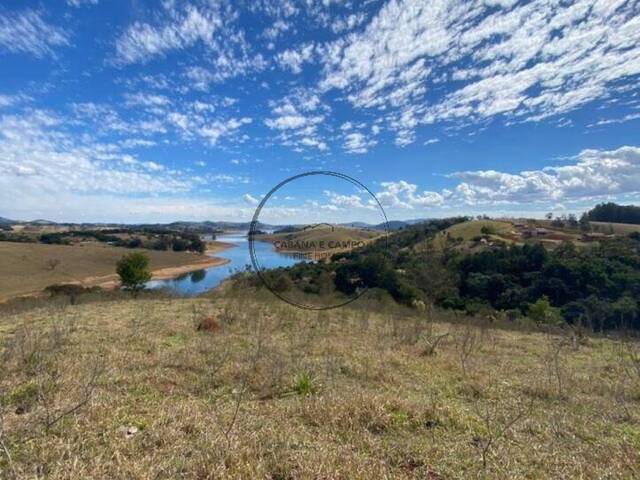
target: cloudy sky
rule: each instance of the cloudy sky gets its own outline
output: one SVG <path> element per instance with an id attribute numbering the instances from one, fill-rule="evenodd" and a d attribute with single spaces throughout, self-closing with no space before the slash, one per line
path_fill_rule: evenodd
<path id="1" fill-rule="evenodd" d="M 525 1 L 521 0 L 290 0 L 207 1 L 75 0 L 38 2 L 2 0 L 0 16 L 0 216 L 22 219 L 135 222 L 186 219 L 238 220 L 250 218 L 257 202 L 279 181 L 304 171 L 329 170 L 351 175 L 375 192 L 390 218 L 421 218 L 466 213 L 541 215 L 546 212 L 579 212 L 607 198 L 626 203 L 640 202 L 640 4 L 634 0 Z M 289 221 L 304 221 L 310 204 L 343 220 L 366 220 L 370 214 L 368 200 L 332 184 L 301 197 L 275 196 L 273 208 Z"/>

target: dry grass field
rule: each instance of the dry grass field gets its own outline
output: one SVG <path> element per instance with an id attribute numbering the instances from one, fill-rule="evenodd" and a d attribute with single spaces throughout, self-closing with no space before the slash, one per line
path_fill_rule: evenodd
<path id="1" fill-rule="evenodd" d="M 182 252 L 142 250 L 135 250 L 119 247 L 114 247 L 97 243 L 84 243 L 76 246 L 23 243 L 0 242 L 0 302 L 13 297 L 37 292 L 50 285 L 62 283 L 80 282 L 86 285 L 94 285 L 117 280 L 115 273 L 116 263 L 121 257 L 134 251 L 141 251 L 149 256 L 151 271 L 197 264 L 211 264 L 211 258 L 204 255 Z"/>
<path id="2" fill-rule="evenodd" d="M 634 232 L 640 232 L 640 225 L 628 224 L 617 223 L 603 222 L 590 222 L 592 226 L 600 232 L 605 233 L 614 233 L 620 235 L 627 235 Z"/>
<path id="3" fill-rule="evenodd" d="M 209 299 L 129 300 L 43 308 L 0 317 L 0 339 L 3 350 L 0 388 L 3 410 L 0 441 L 0 478 L 125 478 L 130 479 L 175 478 L 354 479 L 391 478 L 450 479 L 640 478 L 640 357 L 637 343 L 607 338 L 498 328 L 439 313 L 408 311 L 374 303 L 319 313 L 300 310 L 266 297 L 251 301 L 232 292 Z M 210 329 L 197 331 L 198 324 L 207 325 Z"/>

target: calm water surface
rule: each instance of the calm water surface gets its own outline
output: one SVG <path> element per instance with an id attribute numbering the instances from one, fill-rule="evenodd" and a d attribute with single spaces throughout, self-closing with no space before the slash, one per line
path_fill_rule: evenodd
<path id="1" fill-rule="evenodd" d="M 229 259 L 228 263 L 218 266 L 210 267 L 183 275 L 175 279 L 151 281 L 147 283 L 147 288 L 168 288 L 182 295 L 196 295 L 215 288 L 225 279 L 234 273 L 244 270 L 247 265 L 252 265 L 248 247 L 248 238 L 243 234 L 217 235 L 217 241 L 231 243 L 235 246 L 212 255 L 212 256 Z M 261 268 L 273 268 L 290 266 L 300 261 L 300 259 L 274 251 L 270 243 L 262 242 L 255 242 L 255 252 L 260 261 Z"/>

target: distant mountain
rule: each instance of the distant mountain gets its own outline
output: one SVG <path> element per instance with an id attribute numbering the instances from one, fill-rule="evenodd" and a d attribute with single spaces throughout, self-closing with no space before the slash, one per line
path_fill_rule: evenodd
<path id="1" fill-rule="evenodd" d="M 384 230 L 388 228 L 390 231 L 394 231 L 402 229 L 406 227 L 426 222 L 429 220 L 425 219 L 415 219 L 413 220 L 406 220 L 402 221 L 398 220 L 391 220 L 385 223 L 381 223 L 377 225 L 370 227 L 376 230 Z"/>
<path id="2" fill-rule="evenodd" d="M 56 225 L 59 223 L 52 221 L 51 221 L 44 219 L 37 219 L 32 221 L 26 222 L 33 225 Z"/>
<path id="3" fill-rule="evenodd" d="M 341 226 L 353 228 L 364 228 L 364 229 L 368 228 L 372 228 L 375 226 L 374 225 L 363 222 L 351 222 L 347 223 L 342 223 L 338 225 Z"/>
<path id="4" fill-rule="evenodd" d="M 13 221 L 13 220 L 2 217 L 0 217 L 0 224 L 13 224 L 18 222 Z"/>

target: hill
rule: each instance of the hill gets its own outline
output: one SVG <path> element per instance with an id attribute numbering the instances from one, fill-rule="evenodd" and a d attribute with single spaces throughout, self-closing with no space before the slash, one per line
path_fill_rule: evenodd
<path id="1" fill-rule="evenodd" d="M 417 302 L 432 302 L 440 306 L 472 314 L 483 311 L 516 319 L 536 308 L 544 308 L 546 318 L 575 325 L 580 324 L 596 330 L 626 328 L 640 330 L 640 305 L 637 301 L 640 282 L 640 239 L 637 235 L 621 236 L 597 235 L 564 228 L 554 229 L 504 221 L 485 220 L 469 221 L 465 218 L 437 220 L 409 227 L 390 234 L 385 242 L 373 241 L 358 249 L 337 253 L 329 265 L 293 265 L 287 274 L 301 291 L 316 292 L 330 278 L 337 293 L 348 295 L 366 288 L 381 288 L 399 303 L 412 306 Z"/>
<path id="2" fill-rule="evenodd" d="M 278 251 L 317 254 L 328 256 L 335 252 L 346 251 L 363 246 L 375 239 L 380 237 L 381 233 L 366 229 L 342 227 L 325 224 L 314 226 L 309 226 L 291 231 L 291 227 L 282 232 L 256 236 L 256 240 L 271 242 Z"/>
<path id="3" fill-rule="evenodd" d="M 447 243 L 453 239 L 456 243 L 455 248 L 460 251 L 469 252 L 477 251 L 485 248 L 492 242 L 503 244 L 509 244 L 513 243 L 515 239 L 519 238 L 514 226 L 511 222 L 486 219 L 482 220 L 470 220 L 458 223 L 450 227 L 445 229 L 438 234 L 422 241 L 412 246 L 416 251 L 424 251 L 432 248 L 438 251 L 442 251 Z M 482 237 L 485 241 L 477 241 Z"/>
<path id="4" fill-rule="evenodd" d="M 4 410 L 0 470 L 3 478 L 26 478 L 39 471 L 48 478 L 139 479 L 164 478 L 426 478 L 635 478 L 640 470 L 640 394 L 630 359 L 617 353 L 637 346 L 602 337 L 573 338 L 562 331 L 546 334 L 502 329 L 469 320 L 464 324 L 438 310 L 429 315 L 392 309 L 385 303 L 360 303 L 358 307 L 317 313 L 300 310 L 262 296 L 254 302 L 249 295 L 232 293 L 211 299 L 145 299 L 53 306 L 0 317 L 0 354 L 4 360 L 0 375 L 0 396 Z M 433 355 L 428 343 L 439 341 Z M 197 330 L 197 325 L 209 325 L 211 330 Z"/>

